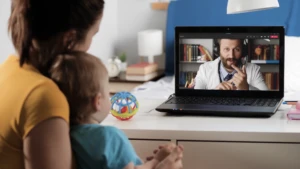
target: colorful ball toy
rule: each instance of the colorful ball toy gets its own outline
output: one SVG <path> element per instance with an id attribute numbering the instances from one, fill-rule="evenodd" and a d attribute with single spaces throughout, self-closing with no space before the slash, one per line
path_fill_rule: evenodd
<path id="1" fill-rule="evenodd" d="M 127 92 L 117 92 L 111 99 L 111 114 L 115 117 L 120 120 L 128 120 L 132 118 L 137 112 L 139 108 L 139 104 L 135 97 L 131 93 Z"/>

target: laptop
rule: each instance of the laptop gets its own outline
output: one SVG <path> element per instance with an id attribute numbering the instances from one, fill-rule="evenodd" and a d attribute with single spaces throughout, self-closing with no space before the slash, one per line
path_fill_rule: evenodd
<path id="1" fill-rule="evenodd" d="M 175 28 L 175 93 L 172 95 L 163 103 L 156 108 L 157 111 L 183 115 L 188 114 L 222 116 L 251 117 L 270 117 L 275 114 L 278 108 L 282 104 L 284 93 L 284 42 L 285 34 L 284 27 L 278 26 L 246 26 L 198 27 L 180 26 Z"/>

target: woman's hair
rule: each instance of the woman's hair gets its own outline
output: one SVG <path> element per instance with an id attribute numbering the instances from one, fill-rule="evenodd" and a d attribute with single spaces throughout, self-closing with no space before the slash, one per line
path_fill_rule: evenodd
<path id="1" fill-rule="evenodd" d="M 59 87 L 66 97 L 68 101 L 70 109 L 70 118 L 71 124 L 77 124 L 83 122 L 90 115 L 95 112 L 92 103 L 95 97 L 99 92 L 103 94 L 108 91 L 105 91 L 105 83 L 108 83 L 108 75 L 107 70 L 104 65 L 100 60 L 100 59 L 85 52 L 78 52 L 74 51 L 67 54 L 57 56 L 52 67 L 50 69 L 50 77 Z"/>
<path id="2" fill-rule="evenodd" d="M 84 41 L 88 31 L 102 15 L 104 6 L 104 0 L 12 0 L 11 13 L 9 20 L 9 29 L 14 46 L 20 56 L 20 67 L 25 63 L 31 64 L 36 68 L 45 76 L 49 76 L 48 72 L 51 65 L 56 56 L 69 50 L 72 50 L 73 46 Z M 71 36 L 66 39 L 65 34 L 70 31 L 75 31 L 75 36 Z"/>

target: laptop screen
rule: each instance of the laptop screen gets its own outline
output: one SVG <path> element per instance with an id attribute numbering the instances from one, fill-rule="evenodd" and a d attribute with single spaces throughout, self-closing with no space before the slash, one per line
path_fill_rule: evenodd
<path id="1" fill-rule="evenodd" d="M 180 90 L 217 90 L 270 91 L 279 91 L 280 73 L 280 34 L 267 32 L 257 33 L 242 32 L 234 33 L 229 32 L 225 33 L 209 33 L 187 32 L 181 32 L 178 34 L 179 42 L 179 49 L 177 65 L 179 70 L 178 84 Z"/>

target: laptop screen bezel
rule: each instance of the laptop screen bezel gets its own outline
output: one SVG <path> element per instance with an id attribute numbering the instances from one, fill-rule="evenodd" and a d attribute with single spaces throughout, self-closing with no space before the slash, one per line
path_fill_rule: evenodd
<path id="1" fill-rule="evenodd" d="M 208 96 L 217 97 L 247 97 L 252 98 L 250 97 L 261 98 L 283 98 L 284 94 L 284 42 L 285 40 L 284 27 L 278 26 L 226 26 L 214 27 L 206 26 L 208 27 L 188 26 L 176 26 L 175 29 L 175 39 L 174 43 L 175 57 L 174 62 L 175 60 L 175 96 L 199 96 L 210 97 Z M 279 35 L 280 56 L 279 61 L 279 91 L 256 91 L 252 90 L 246 91 L 230 90 L 232 91 L 220 90 L 193 89 L 180 89 L 179 82 L 180 60 L 179 59 L 180 49 L 179 44 L 180 46 L 180 36 L 179 38 L 180 33 L 192 33 L 247 33 L 251 34 L 252 33 L 278 33 Z"/>

